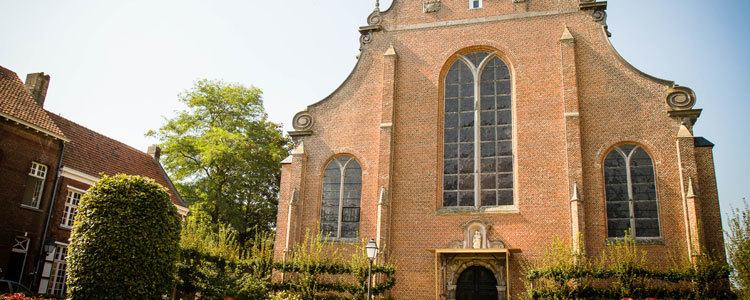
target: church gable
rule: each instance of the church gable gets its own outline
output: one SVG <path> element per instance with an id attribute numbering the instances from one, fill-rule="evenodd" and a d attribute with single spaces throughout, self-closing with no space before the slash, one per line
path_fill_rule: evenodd
<path id="1" fill-rule="evenodd" d="M 719 203 L 716 195 L 711 193 L 701 200 L 692 192 L 709 179 L 698 178 L 697 164 L 707 162 L 710 152 L 696 149 L 692 129 L 700 113 L 693 90 L 641 72 L 620 57 L 609 42 L 604 2 L 569 0 L 437 0 L 395 1 L 385 12 L 376 7 L 360 30 L 360 57 L 351 75 L 329 96 L 294 116 L 294 130 L 290 133 L 299 147 L 285 165 L 281 192 L 277 240 L 279 257 L 302 238 L 305 230 L 331 236 L 339 244 L 353 243 L 357 238 L 373 239 L 387 250 L 380 257 L 396 259 L 409 267 L 398 270 L 397 281 L 410 283 L 393 288 L 394 298 L 455 299 L 473 291 L 464 284 L 481 277 L 486 283 L 479 289 L 498 299 L 511 299 L 522 293 L 520 258 L 536 256 L 553 239 L 569 241 L 576 254 L 599 253 L 607 241 L 624 237 L 626 229 L 657 258 L 674 252 L 689 257 L 703 245 L 720 243 L 705 235 L 696 220 L 712 214 L 697 215 L 702 202 Z M 355 161 L 357 166 L 349 173 L 347 163 Z"/>

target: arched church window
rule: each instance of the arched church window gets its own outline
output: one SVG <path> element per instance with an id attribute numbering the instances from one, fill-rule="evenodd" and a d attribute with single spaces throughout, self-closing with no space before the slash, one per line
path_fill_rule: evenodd
<path id="1" fill-rule="evenodd" d="M 511 77 L 507 65 L 493 53 L 477 52 L 466 55 L 458 55 L 458 59 L 452 64 L 445 77 L 444 92 L 443 207 L 463 206 L 467 207 L 514 205 L 513 180 L 512 116 L 511 105 Z"/>
<path id="2" fill-rule="evenodd" d="M 361 165 L 351 156 L 345 155 L 334 158 L 326 167 L 324 171 L 322 193 L 322 200 L 320 222 L 320 230 L 322 235 L 334 238 L 356 238 L 359 230 L 362 175 Z"/>
<path id="3" fill-rule="evenodd" d="M 604 161 L 604 172 L 608 233 L 608 237 L 613 238 L 624 237 L 628 231 L 635 238 L 659 238 L 660 234 L 654 170 L 652 160 L 648 153 L 637 145 L 629 144 L 616 147 L 608 153 Z"/>

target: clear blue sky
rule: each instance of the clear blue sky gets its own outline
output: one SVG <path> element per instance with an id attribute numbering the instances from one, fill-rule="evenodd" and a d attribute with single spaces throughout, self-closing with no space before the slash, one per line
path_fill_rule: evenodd
<path id="1" fill-rule="evenodd" d="M 143 137 L 144 132 L 161 126 L 163 118 L 182 108 L 176 100 L 178 92 L 191 87 L 194 79 L 209 78 L 257 86 L 264 91 L 266 108 L 271 119 L 284 124 L 288 131 L 294 114 L 329 94 L 342 82 L 354 65 L 359 46 L 357 27 L 363 25 L 374 4 L 374 0 L 260 1 L 231 0 L 131 0 L 127 1 L 69 0 L 0 0 L 0 65 L 15 71 L 24 79 L 27 72 L 47 72 L 52 78 L 45 107 L 90 128 L 142 150 L 156 141 Z M 714 150 L 722 210 L 726 216 L 730 206 L 739 207 L 741 198 L 750 195 L 750 127 L 744 116 L 750 109 L 744 90 L 750 86 L 750 17 L 750 0 L 610 0 L 607 13 L 613 43 L 624 58 L 646 73 L 690 87 L 698 94 L 697 108 L 705 109 L 695 128 L 696 135 L 704 136 L 716 144 Z M 386 0 L 380 4 L 385 9 L 391 2 Z"/>

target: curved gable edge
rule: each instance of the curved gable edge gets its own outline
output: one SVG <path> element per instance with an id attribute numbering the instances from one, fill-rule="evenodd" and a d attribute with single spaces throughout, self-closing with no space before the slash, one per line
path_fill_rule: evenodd
<path id="1" fill-rule="evenodd" d="M 332 92 L 327 96 L 322 99 L 307 106 L 307 108 L 317 106 L 330 99 L 340 91 L 343 87 L 349 83 L 351 79 L 358 70 L 361 63 L 366 52 L 367 51 L 362 50 L 358 56 L 357 61 L 355 65 L 352 70 L 342 83 Z"/>
<path id="2" fill-rule="evenodd" d="M 615 58 L 626 67 L 634 72 L 639 75 L 656 83 L 664 85 L 671 87 L 676 86 L 674 81 L 662 79 L 645 73 L 629 63 L 626 59 L 622 57 L 612 44 L 607 32 L 606 26 L 601 26 L 601 33 L 606 45 Z"/>

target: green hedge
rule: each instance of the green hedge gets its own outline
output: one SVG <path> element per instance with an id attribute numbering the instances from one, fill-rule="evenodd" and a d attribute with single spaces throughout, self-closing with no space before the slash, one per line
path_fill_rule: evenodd
<path id="1" fill-rule="evenodd" d="M 273 263 L 273 269 L 284 274 L 284 281 L 272 283 L 270 289 L 276 292 L 283 292 L 305 300 L 345 300 L 364 299 L 367 293 L 369 260 L 366 255 L 365 247 L 366 241 L 353 245 L 332 244 L 330 239 L 317 235 L 313 236 L 308 232 L 303 243 L 297 245 L 295 249 L 289 253 L 287 261 Z M 391 299 L 383 296 L 394 286 L 396 281 L 394 276 L 396 269 L 394 265 L 387 262 L 372 265 L 373 285 L 371 290 L 375 299 Z M 352 253 L 348 259 L 339 254 L 339 250 L 350 251 Z"/>
<path id="2" fill-rule="evenodd" d="M 365 295 L 367 291 L 367 281 L 368 269 L 359 265 L 325 262 L 321 262 L 317 264 L 307 264 L 296 261 L 291 261 L 283 263 L 275 263 L 273 267 L 276 271 L 300 274 L 304 276 L 335 275 L 351 275 L 355 277 L 354 283 L 338 282 L 315 282 L 315 288 L 321 292 L 334 292 L 348 294 L 348 296 L 337 296 L 329 299 L 361 299 L 360 295 Z M 381 283 L 374 283 L 371 289 L 373 295 L 380 295 L 393 288 L 395 284 L 395 266 L 388 264 L 384 265 L 372 265 L 372 273 L 374 277 L 378 274 L 382 274 L 386 277 Z M 297 281 L 271 284 L 272 290 L 281 291 L 300 291 L 304 287 Z M 319 295 L 320 298 L 326 295 Z"/>
<path id="3" fill-rule="evenodd" d="M 82 197 L 71 235 L 68 260 L 68 292 L 71 299 L 161 299 L 173 285 L 180 234 L 180 219 L 166 189 L 148 178 L 119 174 L 111 177 L 105 175 Z"/>
<path id="4" fill-rule="evenodd" d="M 673 267 L 666 269 L 653 269 L 646 259 L 646 252 L 638 248 L 630 236 L 625 239 L 609 243 L 599 257 L 593 259 L 586 256 L 575 255 L 562 242 L 554 242 L 534 264 L 527 265 L 525 279 L 529 298 L 535 299 L 620 299 L 624 298 L 691 299 L 737 299 L 736 295 L 730 290 L 728 278 L 730 269 L 726 262 L 717 260 L 707 255 L 696 256 L 693 262 L 685 261 L 678 263 L 673 261 Z"/>

